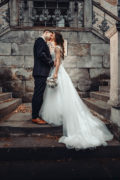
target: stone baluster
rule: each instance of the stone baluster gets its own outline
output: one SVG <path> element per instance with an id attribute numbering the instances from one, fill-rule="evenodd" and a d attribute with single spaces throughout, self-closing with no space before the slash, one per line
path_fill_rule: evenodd
<path id="1" fill-rule="evenodd" d="M 92 0 L 84 0 L 84 27 L 87 28 L 91 28 L 92 26 Z"/>
<path id="2" fill-rule="evenodd" d="M 11 0 L 9 1 L 10 15 L 10 26 L 17 26 L 18 24 L 18 15 L 19 17 L 18 12 L 18 1 L 16 0 Z"/>
<path id="3" fill-rule="evenodd" d="M 27 5 L 28 8 L 24 10 L 24 16 L 23 25 L 26 26 L 30 26 L 28 27 L 33 26 L 33 22 L 30 17 L 31 17 L 33 5 L 33 1 L 29 1 L 28 0 Z"/>

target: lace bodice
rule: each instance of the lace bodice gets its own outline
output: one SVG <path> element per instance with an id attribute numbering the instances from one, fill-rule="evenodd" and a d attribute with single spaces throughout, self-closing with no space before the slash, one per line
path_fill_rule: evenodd
<path id="1" fill-rule="evenodd" d="M 54 50 L 51 51 L 52 60 L 55 61 L 55 48 L 57 47 L 61 49 L 61 53 L 62 51 L 62 50 L 60 46 L 56 46 L 54 49 Z M 52 67 L 50 71 L 49 76 L 52 76 L 54 72 L 55 68 L 56 67 Z M 62 55 L 61 57 L 61 65 L 62 63 Z"/>
<path id="2" fill-rule="evenodd" d="M 55 49 L 51 52 L 51 55 L 54 62 L 55 60 Z M 61 53 L 61 62 L 63 60 L 62 57 L 62 49 L 58 44 L 55 48 L 59 48 Z"/>

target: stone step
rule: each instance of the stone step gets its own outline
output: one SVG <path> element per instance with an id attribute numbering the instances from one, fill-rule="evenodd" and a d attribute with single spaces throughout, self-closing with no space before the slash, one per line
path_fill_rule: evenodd
<path id="1" fill-rule="evenodd" d="M 107 119 L 109 120 L 110 119 L 110 115 L 111 111 L 110 107 L 106 102 L 92 98 L 83 98 L 83 100 L 87 106 L 91 109 L 95 111 L 106 118 Z"/>
<path id="2" fill-rule="evenodd" d="M 31 110 L 31 103 L 25 103 L 23 104 L 22 104 L 13 112 L 4 118 L 2 122 L 0 124 L 0 136 L 4 137 L 15 136 L 38 136 L 38 137 L 42 135 L 49 134 L 51 134 L 55 136 L 57 135 L 61 135 L 62 133 L 62 126 L 52 126 L 47 124 L 45 125 L 41 125 L 34 123 L 32 123 Z"/>
<path id="3" fill-rule="evenodd" d="M 58 136 L 62 134 L 62 126 L 54 127 L 56 126 L 50 126 L 49 124 L 41 125 L 33 123 L 32 122 L 31 120 L 25 123 L 24 121 L 18 122 L 4 122 L 0 123 L 0 137 L 24 137 L 22 136 L 27 137 L 38 137 L 43 135 L 47 135 Z"/>
<path id="4" fill-rule="evenodd" d="M 96 99 L 101 100 L 107 102 L 109 99 L 109 93 L 105 92 L 90 92 L 90 97 Z"/>
<path id="5" fill-rule="evenodd" d="M 101 79 L 100 81 L 100 85 L 105 86 L 110 86 L 110 79 Z"/>
<path id="6" fill-rule="evenodd" d="M 116 158 L 114 157 L 120 158 L 120 142 L 114 139 L 111 141 L 109 141 L 107 146 L 100 146 L 95 148 L 85 149 L 86 150 L 80 149 L 82 150 L 77 151 L 74 149 L 67 149 L 64 144 L 58 142 L 59 137 L 57 138 L 52 136 L 48 137 L 49 136 L 44 136 L 42 137 L 14 137 L 4 138 L 0 138 L 0 157 L 1 161 L 4 160 L 30 160 L 59 160 L 68 159 L 72 158 L 77 160 L 83 158 Z"/>
<path id="7" fill-rule="evenodd" d="M 98 118 L 103 122 L 104 122 L 106 126 L 107 126 L 110 130 L 111 126 L 110 120 L 107 119 L 102 115 L 91 109 L 90 108 L 91 113 Z"/>
<path id="8" fill-rule="evenodd" d="M 2 92 L 2 87 L 0 87 L 0 92 Z"/>
<path id="9" fill-rule="evenodd" d="M 12 98 L 12 93 L 1 93 L 0 96 L 0 101 L 7 100 L 7 99 Z"/>
<path id="10" fill-rule="evenodd" d="M 110 90 L 110 86 L 99 86 L 99 91 L 102 92 L 109 92 Z"/>
<path id="11" fill-rule="evenodd" d="M 4 102 L 0 104 L 0 119 L 2 119 L 2 118 L 10 113 L 16 109 L 22 102 L 22 101 L 23 100 L 19 99 L 12 98 L 11 100 Z"/>
<path id="12" fill-rule="evenodd" d="M 84 98 L 89 97 L 89 92 L 82 92 L 78 90 L 77 91 L 78 93 L 81 98 Z"/>

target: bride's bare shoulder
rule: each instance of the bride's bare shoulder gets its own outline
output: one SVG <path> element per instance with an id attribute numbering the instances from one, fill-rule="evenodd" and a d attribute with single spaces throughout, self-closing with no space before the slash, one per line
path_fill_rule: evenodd
<path id="1" fill-rule="evenodd" d="M 54 47 L 60 49 L 62 48 L 58 45 L 57 45 Z"/>
<path id="2" fill-rule="evenodd" d="M 60 53 L 62 49 L 61 48 L 58 44 L 56 47 L 55 45 L 55 51 L 60 51 Z"/>

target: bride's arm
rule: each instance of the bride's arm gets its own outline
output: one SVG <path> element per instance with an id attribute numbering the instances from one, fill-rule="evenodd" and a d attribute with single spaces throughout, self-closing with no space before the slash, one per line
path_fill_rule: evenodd
<path id="1" fill-rule="evenodd" d="M 60 59 L 61 54 L 60 53 L 60 49 L 56 47 L 55 50 L 55 70 L 53 76 L 55 78 L 57 78 L 60 64 L 61 62 L 61 57 Z"/>

